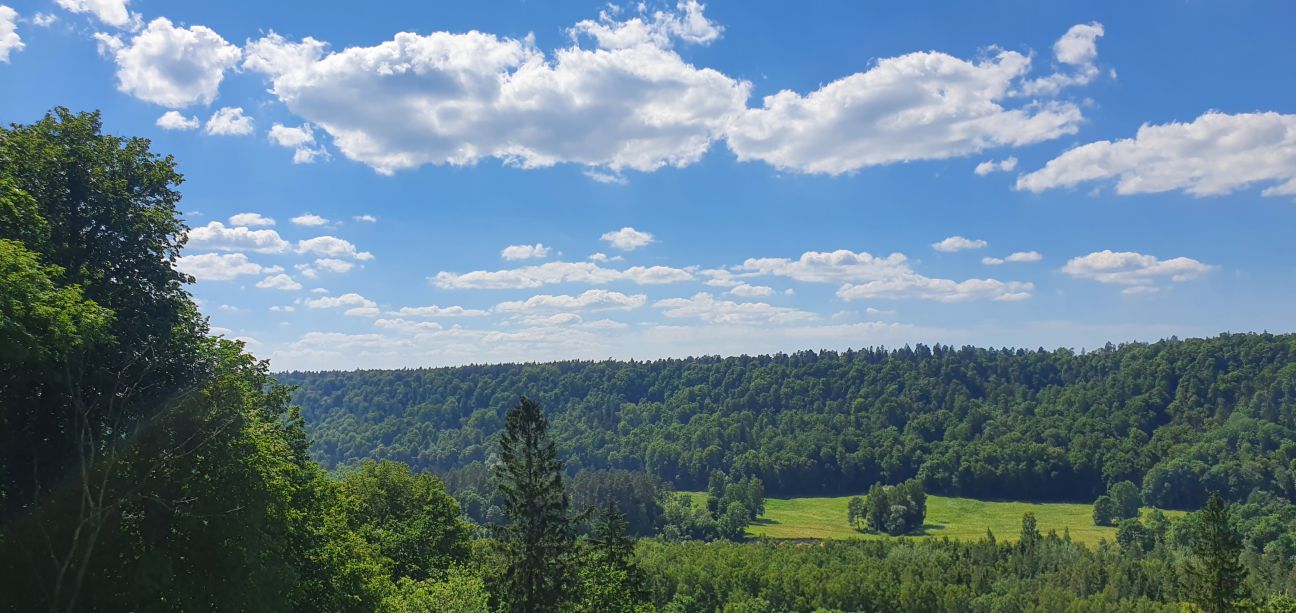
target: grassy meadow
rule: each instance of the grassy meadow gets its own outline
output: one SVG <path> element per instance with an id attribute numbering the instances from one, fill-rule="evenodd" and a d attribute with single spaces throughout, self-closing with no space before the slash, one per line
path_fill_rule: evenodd
<path id="1" fill-rule="evenodd" d="M 929 495 L 927 499 L 927 516 L 923 531 L 908 538 L 949 538 L 959 540 L 974 540 L 984 537 L 989 528 L 999 540 L 1015 540 L 1020 531 L 1022 515 L 1027 512 L 1035 513 L 1040 532 L 1069 530 L 1072 540 L 1091 545 L 1102 539 L 1115 540 L 1116 528 L 1094 526 L 1092 519 L 1092 505 L 1081 503 L 1043 503 L 986 501 L 974 499 Z M 889 536 L 855 531 L 847 524 L 847 506 L 850 496 L 822 498 L 766 498 L 764 514 L 748 528 L 748 536 L 781 539 L 876 539 L 895 538 Z M 705 503 L 705 493 L 693 493 L 695 505 Z M 1167 516 L 1176 517 L 1182 515 L 1181 511 L 1166 511 Z"/>

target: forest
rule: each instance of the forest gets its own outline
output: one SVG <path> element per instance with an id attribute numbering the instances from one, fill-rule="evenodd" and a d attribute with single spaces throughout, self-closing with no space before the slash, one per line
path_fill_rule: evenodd
<path id="1" fill-rule="evenodd" d="M 453 369 L 276 374 L 241 343 L 214 336 L 188 288 L 194 281 L 174 266 L 186 241 L 177 162 L 142 139 L 104 134 L 101 115 L 56 109 L 32 124 L 0 128 L 0 609 L 12 611 L 870 611 L 1296 611 L 1295 463 L 1296 336 L 1244 334 L 1073 352 L 934 347 L 657 361 L 473 366 Z M 927 491 L 984 497 L 1107 500 L 1094 520 L 1118 524 L 1117 539 L 1090 548 L 1022 516 L 1020 531 L 967 541 L 908 539 L 922 523 Z M 762 514 L 766 495 L 811 492 L 861 494 L 853 519 L 882 539 L 811 543 L 745 539 L 743 528 Z M 1137 518 L 1140 505 L 1191 510 L 1182 519 Z"/>

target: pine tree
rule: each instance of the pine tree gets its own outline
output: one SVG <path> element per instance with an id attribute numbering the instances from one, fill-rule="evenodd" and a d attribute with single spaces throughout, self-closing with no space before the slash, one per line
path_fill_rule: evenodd
<path id="1" fill-rule="evenodd" d="M 538 404 L 525 397 L 506 416 L 505 429 L 500 438 L 500 462 L 495 468 L 495 478 L 504 502 L 505 525 L 500 528 L 499 537 L 508 559 L 504 597 L 507 609 L 517 612 L 534 613 L 562 610 L 567 603 L 571 586 L 572 557 L 574 549 L 574 526 L 569 511 L 569 500 L 563 486 L 563 465 L 558 459 L 555 445 L 548 434 L 548 422 Z"/>
<path id="2" fill-rule="evenodd" d="M 651 611 L 644 588 L 645 579 L 642 572 L 634 561 L 634 541 L 629 537 L 626 517 L 610 497 L 605 506 L 595 512 L 592 523 L 589 560 L 581 567 L 583 597 L 578 610 L 602 613 L 630 612 L 646 608 Z"/>
<path id="3" fill-rule="evenodd" d="M 1209 613 L 1218 613 L 1233 610 L 1236 602 L 1245 596 L 1244 585 L 1246 570 L 1239 559 L 1243 547 L 1240 536 L 1231 524 L 1228 507 L 1218 495 L 1212 494 L 1199 516 L 1189 544 L 1194 559 L 1188 563 L 1186 590 L 1192 600 L 1203 610 Z"/>

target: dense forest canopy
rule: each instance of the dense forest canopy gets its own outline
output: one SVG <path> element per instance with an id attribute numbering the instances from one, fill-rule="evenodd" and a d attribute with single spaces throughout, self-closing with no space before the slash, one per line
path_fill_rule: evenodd
<path id="1" fill-rule="evenodd" d="M 1224 334 L 1218 337 L 1111 346 L 1087 352 L 932 346 L 720 358 L 486 365 L 428 369 L 280 373 L 279 382 L 298 387 L 295 397 L 315 443 L 313 454 L 330 469 L 369 457 L 399 460 L 418 468 L 446 471 L 491 459 L 504 408 L 521 395 L 535 396 L 547 409 L 568 469 L 619 468 L 652 472 L 681 489 L 704 489 L 712 469 L 761 478 L 769 495 L 858 494 L 873 485 L 919 478 L 930 492 L 981 497 L 1092 501 L 1115 482 L 1133 481 L 1151 506 L 1196 509 L 1212 491 L 1239 502 L 1258 489 L 1292 500 L 1296 488 L 1296 335 Z"/>

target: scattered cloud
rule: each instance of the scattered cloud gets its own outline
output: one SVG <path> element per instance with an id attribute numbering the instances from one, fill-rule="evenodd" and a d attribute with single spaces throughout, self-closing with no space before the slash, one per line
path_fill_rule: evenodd
<path id="1" fill-rule="evenodd" d="M 276 231 L 268 229 L 254 230 L 242 226 L 228 227 L 217 221 L 213 221 L 204 226 L 190 230 L 187 247 L 191 249 L 210 249 L 228 251 L 251 251 L 261 253 L 285 253 L 291 251 L 291 243 L 281 238 Z"/>
<path id="2" fill-rule="evenodd" d="M 276 305 L 269 308 L 270 312 L 295 312 L 297 307 L 290 305 Z"/>
<path id="3" fill-rule="evenodd" d="M 298 241 L 297 252 L 305 254 L 313 254 L 336 258 L 346 257 L 362 261 L 373 260 L 373 255 L 368 252 L 359 252 L 353 243 L 342 239 L 330 236 L 320 236 L 315 238 Z"/>
<path id="4" fill-rule="evenodd" d="M 1071 72 L 1059 72 L 1040 78 L 1028 81 L 1023 85 L 1021 93 L 1025 95 L 1054 94 L 1066 87 L 1086 85 L 1100 75 L 1100 71 L 1095 63 L 1097 56 L 1096 40 L 1104 35 L 1104 26 L 1100 23 L 1095 22 L 1087 24 L 1078 24 L 1072 27 L 1060 38 L 1055 42 L 1053 49 L 1056 60 L 1069 68 Z"/>
<path id="5" fill-rule="evenodd" d="M 1033 283 L 1012 281 L 1006 282 L 994 279 L 970 279 L 960 282 L 948 279 L 932 278 L 917 274 L 909 274 L 857 284 L 843 284 L 835 295 L 844 300 L 871 299 L 875 298 L 890 299 L 918 299 L 945 302 L 959 302 L 972 300 L 1017 301 L 1029 299 L 1034 288 Z"/>
<path id="6" fill-rule="evenodd" d="M 107 35 L 97 36 L 103 52 L 111 54 L 117 66 L 118 89 L 136 98 L 170 108 L 180 108 L 196 104 L 210 104 L 215 100 L 226 71 L 236 66 L 242 54 L 239 48 L 229 43 L 206 26 L 176 27 L 166 18 L 156 18 L 127 44 Z M 229 133 L 211 131 L 211 121 L 207 126 L 209 133 Z"/>
<path id="7" fill-rule="evenodd" d="M 376 223 L 379 219 L 375 216 L 370 214 L 362 214 L 362 215 L 353 216 L 353 220 L 359 222 L 372 223 Z"/>
<path id="8" fill-rule="evenodd" d="M 736 324 L 759 323 L 779 324 L 815 320 L 818 316 L 809 312 L 787 307 L 778 307 L 762 302 L 746 302 L 742 303 L 726 300 L 717 300 L 711 293 L 700 292 L 689 298 L 673 298 L 656 301 L 653 306 L 662 310 L 662 315 L 671 318 L 697 318 L 707 322 L 719 324 Z"/>
<path id="9" fill-rule="evenodd" d="M 288 290 L 299 290 L 303 286 L 286 274 L 282 273 L 266 277 L 255 285 L 258 288 L 265 289 Z"/>
<path id="10" fill-rule="evenodd" d="M 616 256 L 609 256 L 601 252 L 596 252 L 588 257 L 588 259 L 597 262 L 607 263 L 610 262 L 619 262 L 624 261 L 624 257 L 618 255 Z"/>
<path id="11" fill-rule="evenodd" d="M 501 250 L 500 254 L 503 259 L 511 261 L 548 257 L 551 248 L 540 243 L 533 245 L 511 245 Z"/>
<path id="12" fill-rule="evenodd" d="M 476 309 L 467 309 L 461 306 L 452 306 L 442 307 L 434 305 L 419 307 L 403 307 L 394 313 L 396 314 L 411 317 L 477 317 L 489 315 L 491 311 Z"/>
<path id="13" fill-rule="evenodd" d="M 79 14 L 88 12 L 105 24 L 119 28 L 125 28 L 132 25 L 137 27 L 140 19 L 138 15 L 130 12 L 128 8 L 129 0 L 56 0 L 57 5 L 70 12 Z"/>
<path id="14" fill-rule="evenodd" d="M 260 265 L 249 260 L 245 254 L 241 253 L 220 254 L 214 253 L 188 255 L 178 258 L 176 264 L 177 269 L 194 277 L 199 281 L 218 281 L 231 280 L 241 276 L 260 274 L 266 270 Z"/>
<path id="15" fill-rule="evenodd" d="M 650 233 L 637 230 L 631 227 L 624 227 L 619 230 L 606 232 L 601 236 L 601 240 L 607 242 L 614 248 L 625 251 L 631 251 L 648 245 L 654 242 L 654 236 Z"/>
<path id="16" fill-rule="evenodd" d="M 25 46 L 16 28 L 18 13 L 10 7 L 0 4 L 0 62 L 9 63 L 11 53 L 21 51 Z"/>
<path id="17" fill-rule="evenodd" d="M 1033 251 L 1023 251 L 1021 252 L 1015 252 L 1003 258 L 989 257 L 983 257 L 982 263 L 988 265 L 1001 265 L 1005 263 L 1017 263 L 1034 262 L 1042 260 L 1042 256 L 1039 252 Z"/>
<path id="18" fill-rule="evenodd" d="M 1210 272 L 1214 267 L 1191 258 L 1183 257 L 1161 260 L 1154 256 L 1132 252 L 1114 252 L 1109 249 L 1070 259 L 1061 271 L 1073 277 L 1093 280 L 1103 283 L 1142 286 L 1168 280 L 1178 282 L 1196 279 Z"/>
<path id="19" fill-rule="evenodd" d="M 340 274 L 348 272 L 356 265 L 352 262 L 333 258 L 322 258 L 314 260 L 314 267 L 319 270 Z"/>
<path id="20" fill-rule="evenodd" d="M 329 219 L 310 213 L 304 213 L 304 214 L 294 217 L 290 220 L 293 224 L 310 227 L 316 227 L 325 225 L 329 223 Z"/>
<path id="21" fill-rule="evenodd" d="M 931 244 L 932 248 L 940 252 L 956 252 L 966 250 L 980 249 L 988 246 L 987 241 L 978 239 L 968 239 L 962 236 L 950 236 L 936 243 Z"/>
<path id="22" fill-rule="evenodd" d="M 159 127 L 166 130 L 194 130 L 200 127 L 201 123 L 199 119 L 195 116 L 188 117 L 174 110 L 166 112 L 157 119 L 155 123 Z"/>
<path id="23" fill-rule="evenodd" d="M 1093 181 L 1116 180 L 1115 193 L 1125 195 L 1181 190 L 1196 197 L 1225 195 L 1256 184 L 1275 183 L 1260 191 L 1263 196 L 1296 195 L 1296 115 L 1271 112 L 1233 115 L 1210 111 L 1191 122 L 1141 126 L 1133 139 L 1094 142 L 1074 148 L 1051 160 L 1041 169 L 1017 178 L 1016 189 L 1035 192 Z"/>
<path id="24" fill-rule="evenodd" d="M 587 310 L 630 310 L 642 307 L 647 302 L 647 296 L 643 294 L 628 295 L 620 292 L 598 289 L 590 289 L 577 296 L 567 295 L 535 295 L 523 301 L 502 302 L 493 309 L 498 313 L 513 313 L 546 310 L 564 310 L 568 311 Z"/>
<path id="25" fill-rule="evenodd" d="M 1017 158 L 1012 156 L 1000 161 L 987 160 L 980 163 L 974 168 L 974 173 L 979 176 L 984 176 L 996 172 L 1010 172 L 1016 169 L 1018 162 Z"/>
<path id="26" fill-rule="evenodd" d="M 294 149 L 293 164 L 300 164 L 312 163 L 320 159 L 328 159 L 328 154 L 322 145 L 318 145 L 311 125 L 307 123 L 297 127 L 289 127 L 275 122 L 268 133 L 269 140 L 279 146 Z"/>
<path id="27" fill-rule="evenodd" d="M 783 276 L 799 281 L 823 283 L 841 283 L 836 293 L 838 299 L 849 300 L 876 298 L 887 299 L 916 299 L 946 302 L 986 299 L 1001 301 L 1016 301 L 1030 298 L 1033 287 L 1032 283 L 989 279 L 971 279 L 963 281 L 927 277 L 914 271 L 903 254 L 894 253 L 884 258 L 878 258 L 866 252 L 855 253 L 848 250 L 840 250 L 833 252 L 806 252 L 797 260 L 782 258 L 749 258 L 740 268 L 757 274 Z"/>
<path id="28" fill-rule="evenodd" d="M 736 296 L 747 297 L 760 297 L 772 295 L 775 291 L 771 287 L 759 285 L 752 285 L 745 283 L 740 283 L 731 288 L 728 293 Z"/>
<path id="29" fill-rule="evenodd" d="M 312 309 L 344 309 L 343 314 L 349 316 L 375 316 L 379 314 L 377 303 L 355 293 L 349 293 L 334 297 L 327 296 L 303 301 L 303 305 Z"/>
<path id="30" fill-rule="evenodd" d="M 256 213 L 248 212 L 231 215 L 228 219 L 230 224 L 236 226 L 272 226 L 276 224 L 275 219 Z"/>
<path id="31" fill-rule="evenodd" d="M 32 17 L 31 22 L 38 27 L 47 27 L 54 24 L 58 19 L 57 15 L 48 13 L 38 12 Z"/>
<path id="32" fill-rule="evenodd" d="M 207 121 L 205 131 L 208 135 L 227 136 L 241 136 L 251 134 L 253 130 L 253 118 L 244 115 L 242 107 L 223 107 L 215 112 Z"/>
<path id="33" fill-rule="evenodd" d="M 663 284 L 692 280 L 694 276 L 687 270 L 664 266 L 637 266 L 622 270 L 605 268 L 591 262 L 549 262 L 544 264 L 496 271 L 479 270 L 461 274 L 441 271 L 430 280 L 438 287 L 449 289 L 518 289 L 536 288 L 547 284 L 570 283 L 603 284 L 616 281 L 627 281 L 642 285 Z"/>

